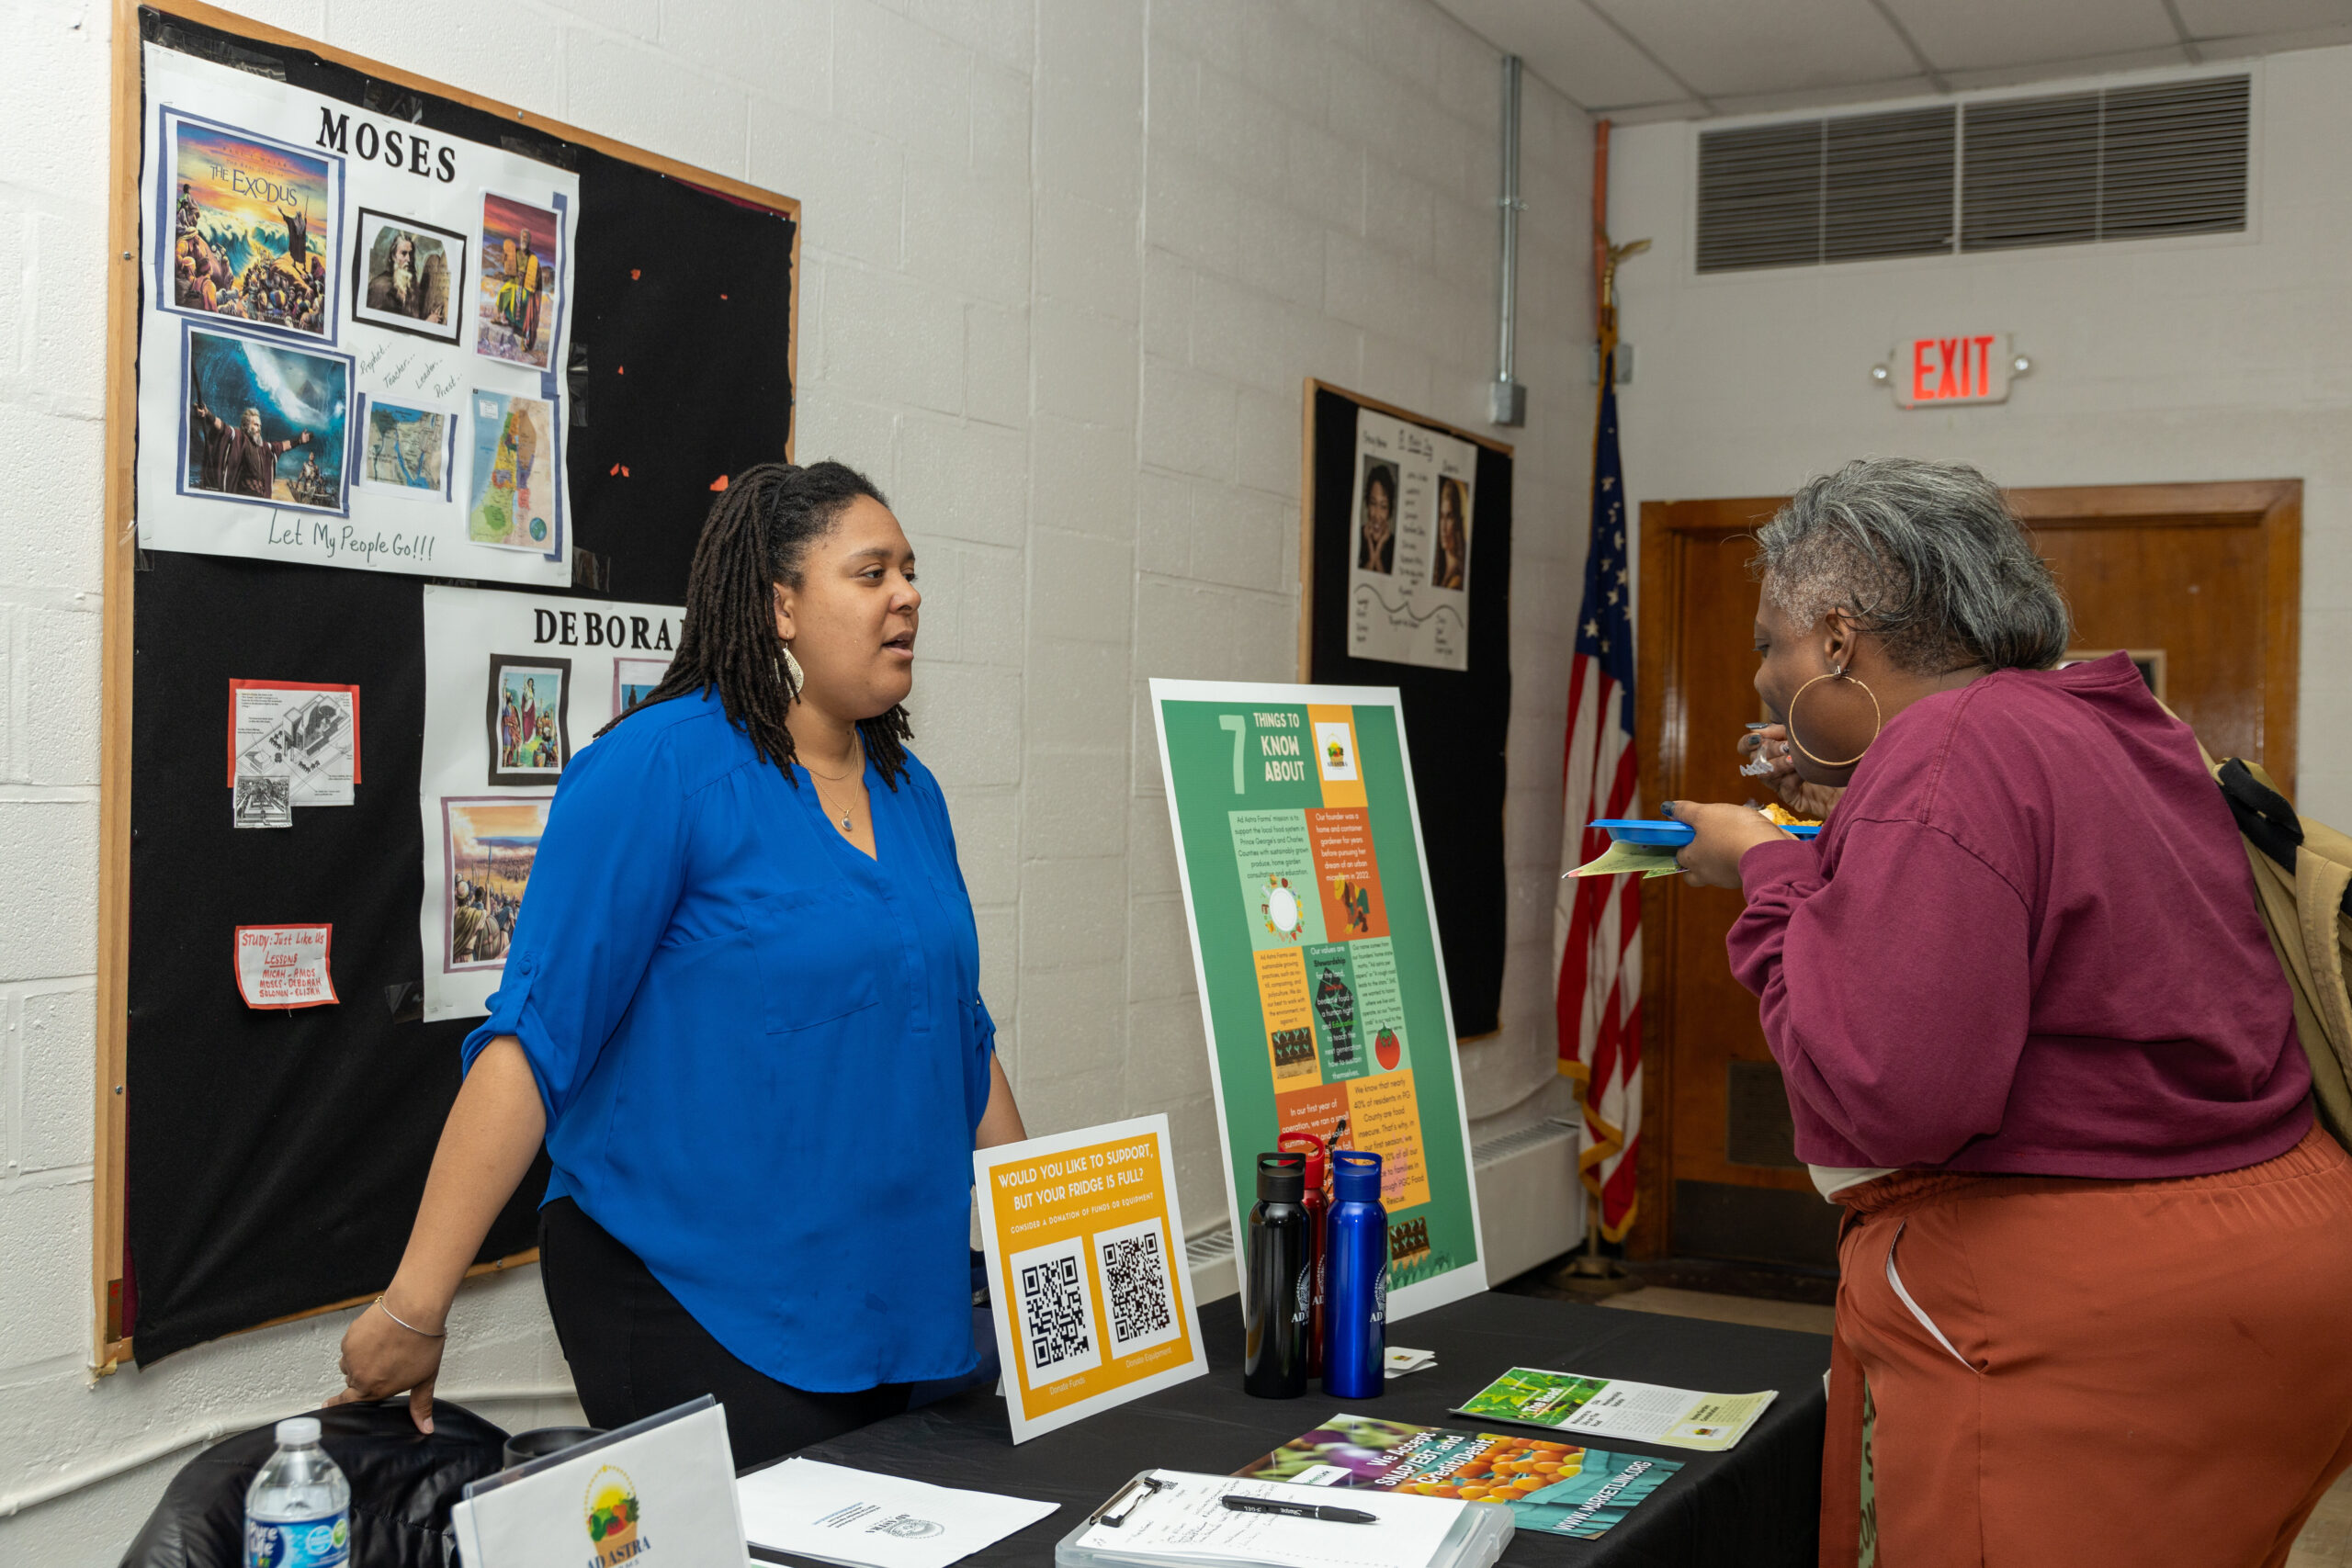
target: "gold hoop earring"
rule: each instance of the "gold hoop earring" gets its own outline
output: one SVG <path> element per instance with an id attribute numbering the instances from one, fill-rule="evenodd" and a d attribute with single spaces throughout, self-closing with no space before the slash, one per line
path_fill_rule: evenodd
<path id="1" fill-rule="evenodd" d="M 1861 760 L 1883 728 L 1883 712 L 1873 692 L 1863 682 L 1844 673 L 1843 666 L 1833 666 L 1831 671 L 1804 682 L 1790 699 L 1786 727 L 1790 743 L 1817 765 L 1826 768 L 1852 767 Z M 1872 702 L 1874 717 L 1873 735 L 1861 750 L 1853 758 L 1839 761 L 1826 760 L 1811 751 L 1798 737 L 1794 716 L 1798 701 L 1806 690 L 1822 680 L 1845 680 L 1862 689 Z"/>

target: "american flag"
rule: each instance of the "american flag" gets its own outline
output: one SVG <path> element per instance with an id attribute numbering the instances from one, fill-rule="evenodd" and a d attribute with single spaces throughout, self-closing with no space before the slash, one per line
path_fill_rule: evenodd
<path id="1" fill-rule="evenodd" d="M 1623 875 L 1562 879 L 1555 907 L 1559 1071 L 1577 1082 L 1582 1109 L 1581 1178 L 1599 1202 L 1602 1235 L 1621 1241 L 1634 1217 L 1641 1092 L 1641 974 L 1639 936 L 1641 877 Z M 1563 872 L 1584 863 L 1607 849 L 1607 834 L 1587 825 L 1596 818 L 1636 816 L 1637 757 L 1634 744 L 1634 644 L 1629 599 L 1628 543 L 1613 380 L 1613 352 L 1603 353 L 1586 579 L 1575 637 L 1566 745 Z"/>

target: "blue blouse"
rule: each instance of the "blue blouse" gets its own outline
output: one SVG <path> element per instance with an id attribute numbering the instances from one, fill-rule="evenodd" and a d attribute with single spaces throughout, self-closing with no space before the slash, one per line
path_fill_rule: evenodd
<path id="1" fill-rule="evenodd" d="M 957 1376 L 975 1367 L 967 1250 L 970 1153 L 989 1093 L 995 1028 L 978 995 L 977 933 L 944 802 L 932 773 L 911 756 L 894 791 L 869 763 L 865 776 L 878 858 L 866 857 L 830 821 L 804 769 L 789 784 L 707 694 L 644 708 L 576 755 L 560 780 L 490 1018 L 465 1040 L 466 1068 L 495 1036 L 518 1037 L 546 1107 L 551 1200 L 565 1195 L 638 1257 L 719 1343 L 757 1370 L 795 1387 L 829 1393 Z"/>

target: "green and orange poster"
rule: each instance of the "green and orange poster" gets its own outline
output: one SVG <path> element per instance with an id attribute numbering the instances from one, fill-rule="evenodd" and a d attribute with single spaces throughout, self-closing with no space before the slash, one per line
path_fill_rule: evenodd
<path id="1" fill-rule="evenodd" d="M 1255 1193 L 1255 1160 L 1287 1132 L 1311 1132 L 1329 1144 L 1380 1153 L 1390 1226 L 1389 1318 L 1397 1319 L 1485 1289 L 1483 1256 L 1459 1066 L 1396 690 L 1153 680 L 1151 690 L 1216 1093 L 1230 1213 L 1239 1236 Z"/>

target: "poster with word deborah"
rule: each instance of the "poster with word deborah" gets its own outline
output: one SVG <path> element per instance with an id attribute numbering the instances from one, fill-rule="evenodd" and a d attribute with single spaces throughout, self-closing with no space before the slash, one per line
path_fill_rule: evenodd
<path id="1" fill-rule="evenodd" d="M 425 718 L 419 781 L 424 853 L 420 936 L 424 957 L 423 1010 L 425 1021 L 487 1016 L 489 998 L 498 987 L 556 787 L 571 761 L 602 729 L 644 700 L 665 671 L 683 627 L 680 608 L 435 585 L 423 588 L 425 659 Z"/>
<path id="2" fill-rule="evenodd" d="M 974 1151 L 974 1173 L 1006 1402 L 1015 1444 L 1207 1371 L 1184 1245 L 1167 1118 L 1156 1115 Z"/>
<path id="3" fill-rule="evenodd" d="M 277 80 L 152 44 L 143 47 L 137 525 L 141 547 L 543 587 L 568 586 L 571 577 L 560 369 L 567 363 L 578 175 L 512 151 L 445 134 Z"/>
<path id="4" fill-rule="evenodd" d="M 1229 1206 L 1237 1235 L 1254 1190 L 1254 1161 L 1285 1133 L 1310 1132 L 1329 1145 L 1379 1153 L 1390 1232 L 1389 1317 L 1395 1319 L 1484 1290 L 1486 1281 L 1462 1087 L 1398 696 L 1394 689 L 1152 681 L 1153 701 L 1219 1112 Z"/>

